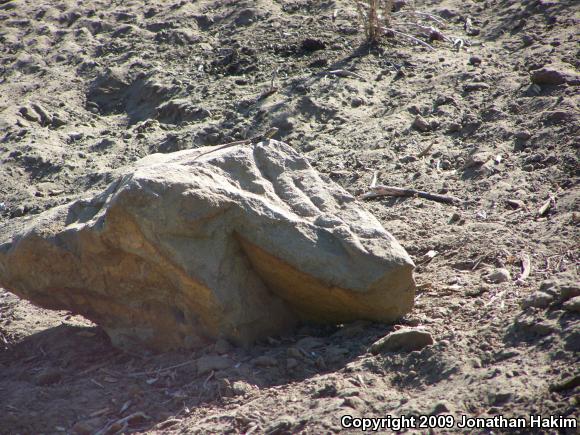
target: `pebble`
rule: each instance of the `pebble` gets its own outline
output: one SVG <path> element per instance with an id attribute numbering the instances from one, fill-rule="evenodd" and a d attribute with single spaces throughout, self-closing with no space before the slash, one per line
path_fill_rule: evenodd
<path id="1" fill-rule="evenodd" d="M 486 90 L 490 88 L 490 85 L 486 83 L 480 82 L 477 82 L 473 83 L 464 84 L 463 89 L 465 92 L 469 92 L 482 90 Z"/>
<path id="2" fill-rule="evenodd" d="M 294 358 L 287 358 L 286 361 L 286 365 L 287 369 L 292 369 L 296 368 L 299 364 L 298 360 L 297 360 Z"/>
<path id="3" fill-rule="evenodd" d="M 475 55 L 470 57 L 469 62 L 471 65 L 478 66 L 482 63 L 482 61 L 481 57 Z"/>
<path id="4" fill-rule="evenodd" d="M 425 347 L 434 343 L 433 338 L 430 333 L 424 330 L 407 328 L 403 328 L 378 340 L 371 345 L 369 349 L 370 353 L 377 354 L 383 352 L 404 351 L 409 352 L 422 349 Z"/>
<path id="5" fill-rule="evenodd" d="M 554 296 L 549 294 L 542 291 L 536 291 L 529 296 L 524 300 L 522 304 L 523 308 L 533 307 L 538 308 L 545 308 L 549 306 L 554 300 Z"/>
<path id="6" fill-rule="evenodd" d="M 253 390 L 253 386 L 248 383 L 244 381 L 234 381 L 231 385 L 231 390 L 234 395 L 239 396 L 243 396 L 252 392 Z"/>
<path id="7" fill-rule="evenodd" d="M 580 76 L 572 70 L 563 65 L 556 65 L 547 65 L 542 68 L 535 70 L 531 72 L 531 82 L 537 85 L 560 85 L 566 83 L 572 84 L 573 85 L 580 84 Z"/>
<path id="8" fill-rule="evenodd" d="M 103 426 L 104 422 L 102 417 L 97 417 L 87 420 L 79 421 L 72 426 L 71 431 L 74 434 L 84 435 L 88 435 L 96 433 Z"/>
<path id="9" fill-rule="evenodd" d="M 426 132 L 430 130 L 431 126 L 421 115 L 417 115 L 414 121 L 413 122 L 412 127 L 422 132 Z"/>
<path id="10" fill-rule="evenodd" d="M 19 217 L 23 216 L 26 212 L 26 208 L 22 205 L 20 206 L 19 206 L 12 212 L 12 216 L 15 217 Z"/>
<path id="11" fill-rule="evenodd" d="M 559 391 L 570 390 L 580 386 L 580 375 L 574 375 L 565 378 L 551 385 L 550 388 L 553 391 Z"/>
<path id="12" fill-rule="evenodd" d="M 446 414 L 451 412 L 451 408 L 448 402 L 446 401 L 440 401 L 436 403 L 432 412 L 432 415 L 444 414 L 445 413 Z"/>
<path id="13" fill-rule="evenodd" d="M 531 134 L 529 131 L 525 130 L 522 130 L 515 133 L 515 138 L 519 140 L 526 141 L 530 139 L 531 138 Z"/>
<path id="14" fill-rule="evenodd" d="M 511 275 L 509 271 L 507 269 L 503 268 L 498 268 L 489 273 L 486 278 L 489 281 L 496 284 L 511 281 Z"/>
<path id="15" fill-rule="evenodd" d="M 232 366 L 233 362 L 228 358 L 220 356 L 214 355 L 207 355 L 199 358 L 196 364 L 197 370 L 199 375 L 214 371 L 223 370 L 228 368 Z"/>
<path id="16" fill-rule="evenodd" d="M 580 296 L 577 296 L 570 299 L 563 304 L 564 309 L 565 309 L 572 312 L 580 313 Z"/>
<path id="17" fill-rule="evenodd" d="M 326 44 L 321 39 L 311 38 L 307 38 L 302 41 L 301 46 L 302 50 L 309 52 L 311 52 L 326 49 Z"/>
<path id="18" fill-rule="evenodd" d="M 323 346 L 324 344 L 323 340 L 320 339 L 315 337 L 305 337 L 301 339 L 296 343 L 297 346 L 306 350 L 309 350 L 318 347 Z"/>
<path id="19" fill-rule="evenodd" d="M 233 349 L 232 348 L 232 347 L 228 341 L 224 339 L 220 339 L 215 343 L 214 348 L 215 352 L 221 355 L 226 353 Z"/>
<path id="20" fill-rule="evenodd" d="M 365 407 L 365 402 L 361 399 L 359 397 L 353 396 L 354 397 L 349 397 L 345 398 L 343 402 L 343 406 L 346 406 L 357 410 L 362 409 Z"/>
<path id="21" fill-rule="evenodd" d="M 252 361 L 253 365 L 263 367 L 269 367 L 276 366 L 278 365 L 278 361 L 274 358 L 269 356 L 264 355 L 254 358 Z"/>
<path id="22" fill-rule="evenodd" d="M 43 371 L 38 375 L 36 376 L 35 383 L 40 386 L 45 386 L 55 384 L 61 381 L 62 375 L 60 371 L 52 369 L 48 369 Z"/>

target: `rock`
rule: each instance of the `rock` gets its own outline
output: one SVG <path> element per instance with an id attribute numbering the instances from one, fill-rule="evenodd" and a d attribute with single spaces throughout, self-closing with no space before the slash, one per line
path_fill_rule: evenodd
<path id="1" fill-rule="evenodd" d="M 570 299 L 563 304 L 564 309 L 565 309 L 572 312 L 580 313 L 580 296 L 577 296 Z"/>
<path id="2" fill-rule="evenodd" d="M 530 139 L 531 137 L 531 135 L 529 131 L 525 130 L 522 130 L 515 133 L 515 138 L 522 141 L 526 141 Z"/>
<path id="3" fill-rule="evenodd" d="M 215 353 L 222 354 L 228 353 L 231 349 L 232 351 L 232 347 L 228 341 L 223 339 L 218 339 L 220 340 L 217 340 L 214 346 Z"/>
<path id="4" fill-rule="evenodd" d="M 536 291 L 523 301 L 522 306 L 524 308 L 532 307 L 539 308 L 545 308 L 549 306 L 554 300 L 554 296 L 544 292 L 540 291 Z"/>
<path id="5" fill-rule="evenodd" d="M 323 40 L 315 38 L 307 38 L 302 41 L 301 46 L 302 50 L 308 52 L 312 52 L 320 50 L 326 49 L 326 45 Z"/>
<path id="6" fill-rule="evenodd" d="M 432 415 L 447 414 L 451 412 L 451 407 L 449 403 L 449 402 L 443 400 L 436 403 L 431 414 Z"/>
<path id="7" fill-rule="evenodd" d="M 348 397 L 343 400 L 343 406 L 349 407 L 354 409 L 357 410 L 361 410 L 365 408 L 365 403 L 361 398 L 354 396 L 350 397 Z"/>
<path id="8" fill-rule="evenodd" d="M 461 129 L 461 124 L 460 124 L 456 122 L 450 122 L 447 127 L 447 131 L 450 133 L 459 132 Z"/>
<path id="9" fill-rule="evenodd" d="M 580 375 L 573 375 L 564 378 L 558 382 L 554 383 L 550 386 L 550 391 L 561 391 L 570 390 L 580 386 Z"/>
<path id="10" fill-rule="evenodd" d="M 27 120 L 32 122 L 41 123 L 41 120 L 38 114 L 29 107 L 25 106 L 24 106 L 19 109 L 19 113 Z"/>
<path id="11" fill-rule="evenodd" d="M 298 360 L 297 360 L 294 358 L 287 358 L 286 361 L 286 368 L 290 370 L 296 368 L 299 364 Z"/>
<path id="12" fill-rule="evenodd" d="M 196 367 L 199 375 L 200 375 L 214 371 L 224 370 L 230 368 L 234 363 L 228 358 L 222 356 L 212 355 L 207 355 L 199 358 L 196 363 Z"/>
<path id="13" fill-rule="evenodd" d="M 478 167 L 483 165 L 493 157 L 489 152 L 475 152 L 467 157 L 464 167 L 464 169 L 470 169 L 468 168 Z"/>
<path id="14" fill-rule="evenodd" d="M 482 58 L 476 55 L 474 55 L 469 58 L 469 64 L 470 64 L 474 66 L 479 66 L 482 62 Z"/>
<path id="15" fill-rule="evenodd" d="M 564 302 L 570 299 L 580 295 L 580 286 L 575 282 L 573 278 L 565 278 L 561 280 L 547 280 L 542 282 L 539 290 L 550 294 L 557 298 L 562 302 Z"/>
<path id="16" fill-rule="evenodd" d="M 235 396 L 243 396 L 247 394 L 250 394 L 254 389 L 254 387 L 248 383 L 244 381 L 236 381 L 231 384 L 231 388 L 232 392 Z"/>
<path id="17" fill-rule="evenodd" d="M 372 344 L 369 349 L 370 353 L 377 354 L 383 352 L 389 352 L 404 351 L 409 352 L 419 350 L 434 343 L 434 340 L 429 332 L 422 330 L 407 328 L 403 328 L 380 339 Z"/>
<path id="18" fill-rule="evenodd" d="M 59 370 L 51 369 L 46 369 L 41 372 L 36 376 L 35 381 L 36 385 L 45 386 L 54 384 L 59 383 L 62 379 L 62 374 Z"/>
<path id="19" fill-rule="evenodd" d="M 217 150 L 211 147 L 148 156 L 128 169 L 101 194 L 48 210 L 30 220 L 14 221 L 15 228 L 0 239 L 0 286 L 45 308 L 66 310 L 80 314 L 102 326 L 116 346 L 159 350 L 200 347 L 219 337 L 241 345 L 282 332 L 301 319 L 334 324 L 363 319 L 389 323 L 409 312 L 413 305 L 415 286 L 412 274 L 414 264 L 406 252 L 369 212 L 365 211 L 350 194 L 332 182 L 323 180 L 304 158 L 287 145 L 273 140 L 253 146 L 240 146 Z"/>
<path id="20" fill-rule="evenodd" d="M 509 271 L 507 269 L 503 268 L 499 268 L 490 272 L 486 277 L 486 278 L 489 282 L 499 284 L 497 283 L 502 283 L 511 281 L 511 275 Z"/>
<path id="21" fill-rule="evenodd" d="M 278 365 L 278 361 L 274 358 L 269 356 L 263 355 L 258 357 L 257 357 L 252 360 L 252 364 L 256 366 L 263 367 L 271 367 L 276 366 Z"/>
<path id="22" fill-rule="evenodd" d="M 102 428 L 105 422 L 103 417 L 98 417 L 89 419 L 76 422 L 71 428 L 71 432 L 74 434 L 83 435 L 88 435 L 96 433 Z"/>
<path id="23" fill-rule="evenodd" d="M 430 130 L 431 126 L 421 115 L 417 115 L 413 122 L 412 127 L 422 132 L 426 132 Z"/>
<path id="24" fill-rule="evenodd" d="M 324 341 L 318 338 L 314 337 L 305 337 L 301 339 L 296 343 L 297 348 L 301 348 L 307 350 L 311 350 L 315 348 L 320 347 L 324 345 Z"/>
<path id="25" fill-rule="evenodd" d="M 414 162 L 418 160 L 418 159 L 416 156 L 412 155 L 407 155 L 400 158 L 399 157 L 399 162 L 404 164 Z"/>
<path id="26" fill-rule="evenodd" d="M 563 64 L 549 64 L 540 69 L 535 70 L 531 72 L 531 82 L 537 85 L 560 85 L 566 83 L 573 85 L 577 85 L 580 84 L 580 75 L 571 68 Z"/>
<path id="27" fill-rule="evenodd" d="M 486 90 L 490 88 L 490 85 L 486 83 L 482 82 L 476 82 L 472 83 L 468 83 L 463 86 L 464 91 L 467 92 L 471 92 L 483 90 Z"/>

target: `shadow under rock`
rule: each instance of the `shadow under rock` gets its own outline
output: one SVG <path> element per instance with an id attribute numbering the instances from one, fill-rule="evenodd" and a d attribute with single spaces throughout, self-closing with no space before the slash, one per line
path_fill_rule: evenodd
<path id="1" fill-rule="evenodd" d="M 31 335 L 11 345 L 0 353 L 0 433 L 41 433 L 64 431 L 76 433 L 94 433 L 101 430 L 144 430 L 165 428 L 196 407 L 206 404 L 225 405 L 250 399 L 262 389 L 296 382 L 321 374 L 339 370 L 364 353 L 371 343 L 391 330 L 391 326 L 357 322 L 343 326 L 304 326 L 291 334 L 266 340 L 246 349 L 234 347 L 222 340 L 202 350 L 137 355 L 124 352 L 113 347 L 105 333 L 98 327 L 81 327 L 65 324 Z"/>

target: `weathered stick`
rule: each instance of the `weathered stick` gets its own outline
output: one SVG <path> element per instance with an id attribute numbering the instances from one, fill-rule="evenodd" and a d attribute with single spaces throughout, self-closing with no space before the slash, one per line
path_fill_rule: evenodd
<path id="1" fill-rule="evenodd" d="M 522 269 L 520 274 L 516 281 L 518 283 L 523 284 L 525 280 L 529 277 L 531 270 L 531 261 L 530 256 L 522 252 L 521 257 Z"/>
<path id="2" fill-rule="evenodd" d="M 550 195 L 550 196 L 543 204 L 538 211 L 538 216 L 542 216 L 546 214 L 550 209 L 555 201 L 555 200 L 554 196 Z"/>
<path id="3" fill-rule="evenodd" d="M 361 199 L 366 199 L 384 196 L 410 197 L 414 197 L 414 196 L 430 200 L 442 203 L 453 204 L 461 202 L 461 199 L 455 197 L 437 194 L 433 194 L 426 192 L 413 189 L 409 189 L 382 185 L 376 185 L 371 187 L 369 192 L 360 196 Z"/>

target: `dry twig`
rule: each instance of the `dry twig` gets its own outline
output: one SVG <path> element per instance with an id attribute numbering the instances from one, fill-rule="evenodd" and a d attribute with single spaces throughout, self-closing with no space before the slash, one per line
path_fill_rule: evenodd
<path id="1" fill-rule="evenodd" d="M 523 284 L 530 274 L 531 270 L 531 261 L 530 256 L 522 252 L 521 256 L 522 270 L 518 277 L 516 281 L 519 284 Z"/>
<path id="2" fill-rule="evenodd" d="M 555 202 L 555 200 L 554 196 L 550 195 L 550 196 L 542 205 L 539 209 L 538 212 L 538 216 L 543 216 L 548 212 Z"/>
<path id="3" fill-rule="evenodd" d="M 418 197 L 442 203 L 451 204 L 455 204 L 461 202 L 460 198 L 438 194 L 434 194 L 418 190 L 381 185 L 375 185 L 374 187 L 370 187 L 370 192 L 364 194 L 359 197 L 362 199 L 368 199 L 383 196 L 408 197 Z"/>

